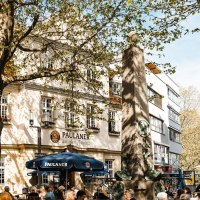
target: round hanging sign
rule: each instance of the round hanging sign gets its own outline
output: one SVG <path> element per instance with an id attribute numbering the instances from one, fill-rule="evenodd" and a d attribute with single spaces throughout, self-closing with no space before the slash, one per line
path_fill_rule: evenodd
<path id="1" fill-rule="evenodd" d="M 57 143 L 58 143 L 60 139 L 60 135 L 58 131 L 52 131 L 50 135 L 50 138 L 52 142 Z"/>

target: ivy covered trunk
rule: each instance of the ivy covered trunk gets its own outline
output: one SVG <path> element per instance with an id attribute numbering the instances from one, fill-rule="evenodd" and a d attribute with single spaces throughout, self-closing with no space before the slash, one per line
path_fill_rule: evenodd
<path id="1" fill-rule="evenodd" d="M 131 180 L 124 181 L 126 189 L 133 189 L 135 194 L 134 195 L 135 199 L 148 200 L 154 200 L 154 185 L 152 173 L 152 158 L 151 137 L 149 127 L 149 115 L 147 95 L 147 87 L 145 75 L 145 68 L 143 52 L 140 48 L 135 45 L 131 45 L 124 53 L 123 58 L 123 70 L 122 85 L 123 89 L 122 96 L 122 110 L 123 114 L 122 137 L 122 171 L 126 173 L 130 178 Z"/>

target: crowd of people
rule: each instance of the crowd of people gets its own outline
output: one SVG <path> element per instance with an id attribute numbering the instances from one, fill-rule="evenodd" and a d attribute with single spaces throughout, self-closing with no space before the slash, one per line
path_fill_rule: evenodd
<path id="1" fill-rule="evenodd" d="M 168 189 L 167 189 L 163 192 L 159 192 L 157 195 L 157 199 L 160 200 L 200 200 L 200 186 L 198 186 L 194 192 L 191 191 L 189 187 L 185 187 L 184 189 L 179 189 L 174 193 L 173 193 Z"/>
<path id="2" fill-rule="evenodd" d="M 35 187 L 31 187 L 30 192 L 27 194 L 26 199 L 29 200 L 87 200 L 87 196 L 85 191 L 83 190 L 75 190 L 75 188 L 73 187 L 69 189 L 66 190 L 64 186 L 54 187 L 47 185 L 43 186 L 42 186 L 38 189 Z M 16 200 L 16 199 L 9 191 L 9 187 L 7 186 L 5 186 L 4 190 L 0 195 L 0 200 Z"/>
<path id="3" fill-rule="evenodd" d="M 87 193 L 83 190 L 79 190 L 73 186 L 67 189 L 63 186 L 62 185 L 58 187 L 46 185 L 47 186 L 42 186 L 38 189 L 35 187 L 31 187 L 30 192 L 27 194 L 26 199 L 29 200 L 87 200 L 89 199 Z M 164 192 L 160 192 L 156 195 L 157 199 L 158 200 L 200 200 L 200 184 L 193 193 L 188 186 L 183 189 L 179 189 L 174 193 L 170 191 L 170 188 L 166 187 Z M 113 194 L 112 200 L 136 200 L 136 198 L 134 198 L 134 190 L 130 189 L 124 189 L 121 184 L 120 186 L 123 191 L 124 192 L 120 192 L 119 188 L 115 188 L 118 190 L 118 194 Z M 5 192 L 0 193 L 0 200 L 16 200 L 16 199 L 10 192 L 9 186 L 5 186 L 4 191 Z M 110 198 L 106 195 L 105 195 L 101 189 L 102 188 L 98 188 L 96 192 L 94 194 L 92 198 L 92 199 L 99 200 L 109 200 Z M 118 184 L 117 187 L 119 186 Z"/>

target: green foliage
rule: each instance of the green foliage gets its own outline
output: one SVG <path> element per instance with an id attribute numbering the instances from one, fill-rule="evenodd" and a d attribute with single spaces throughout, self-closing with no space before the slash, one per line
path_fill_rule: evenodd
<path id="1" fill-rule="evenodd" d="M 44 73 L 39 70 L 31 71 L 29 65 L 24 64 L 20 67 L 28 68 L 26 76 L 16 76 L 4 79 L 5 85 L 21 80 L 29 80 L 44 77 L 56 76 L 78 68 L 76 66 L 82 66 L 93 69 L 96 65 L 106 67 L 114 60 L 114 55 L 118 54 L 129 45 L 127 36 L 130 31 L 136 31 L 140 37 L 140 45 L 144 48 L 151 50 L 162 51 L 165 44 L 174 41 L 189 31 L 180 24 L 189 16 L 199 12 L 199 3 L 188 0 L 167 1 L 155 0 L 146 1 L 132 0 L 97 0 L 76 0 L 62 1 L 64 0 L 11 1 L 5 0 L 1 5 L 0 16 L 0 20 L 2 27 L 0 34 L 0 65 L 3 72 L 6 65 L 19 48 L 24 51 L 39 51 L 43 52 L 51 47 L 53 53 L 52 60 L 61 59 L 66 64 L 55 67 L 57 72 L 49 70 L 49 73 Z M 43 46 L 35 47 L 34 44 L 39 38 Z M 30 55 L 28 54 L 23 58 L 26 61 Z M 193 32 L 200 30 L 197 27 Z M 175 71 L 172 67 L 170 73 Z M 169 69 L 172 66 L 166 65 Z"/>
<path id="2" fill-rule="evenodd" d="M 180 117 L 181 121 L 181 142 L 183 149 L 180 159 L 180 163 L 182 168 L 185 170 L 193 170 L 195 166 L 199 165 L 200 164 L 199 157 L 199 153 L 200 149 L 199 145 L 200 135 L 200 128 L 199 130 L 200 118 L 199 110 L 200 106 L 199 101 L 200 94 L 198 90 L 192 87 L 187 87 L 189 88 L 183 88 L 181 91 L 181 103 L 180 101 L 181 109 Z"/>

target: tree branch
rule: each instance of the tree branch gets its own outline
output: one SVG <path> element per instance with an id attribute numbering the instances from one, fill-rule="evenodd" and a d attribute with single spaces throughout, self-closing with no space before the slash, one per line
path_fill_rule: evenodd
<path id="1" fill-rule="evenodd" d="M 18 7 L 28 6 L 33 5 L 37 6 L 38 5 L 38 1 L 36 0 L 34 0 L 30 2 L 21 2 L 23 1 L 18 2 L 17 0 L 14 1 Z"/>
<path id="2" fill-rule="evenodd" d="M 116 13 L 116 12 L 121 5 L 124 1 L 122 0 L 117 6 L 114 10 L 111 16 L 111 17 L 108 18 L 107 22 L 103 23 L 96 31 L 93 35 L 90 36 L 92 37 L 90 37 L 81 44 L 80 45 L 79 47 L 74 54 L 74 58 L 80 49 L 81 50 L 83 46 L 93 39 L 96 35 L 98 35 L 99 32 L 104 28 L 105 28 L 106 25 L 110 23 L 113 18 L 115 17 Z"/>
<path id="3" fill-rule="evenodd" d="M 39 14 L 35 15 L 35 16 L 33 20 L 32 24 L 24 34 L 19 38 L 14 46 L 13 50 L 10 52 L 9 59 L 12 57 L 15 52 L 17 48 L 17 46 L 18 48 L 23 39 L 27 37 L 31 32 L 33 30 L 37 23 L 39 18 Z"/>
<path id="4" fill-rule="evenodd" d="M 20 44 L 18 44 L 18 48 L 23 51 L 30 52 L 42 52 L 47 50 L 47 45 L 44 46 L 46 47 L 39 49 L 32 48 L 34 49 L 32 49 L 24 47 Z"/>

